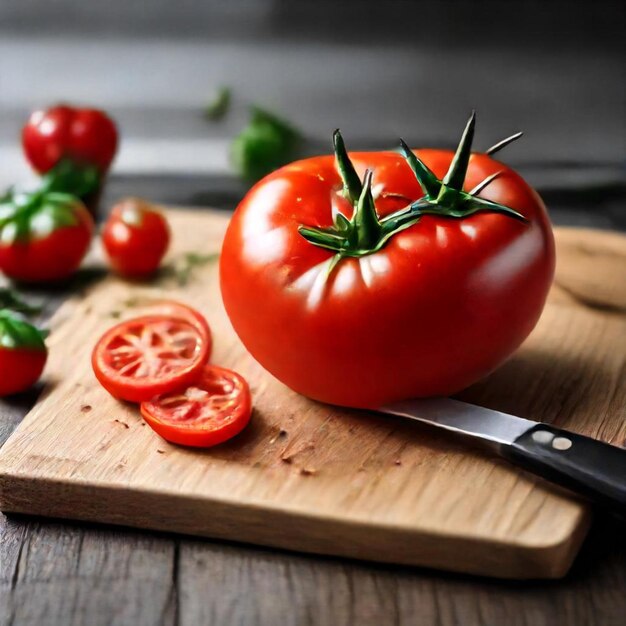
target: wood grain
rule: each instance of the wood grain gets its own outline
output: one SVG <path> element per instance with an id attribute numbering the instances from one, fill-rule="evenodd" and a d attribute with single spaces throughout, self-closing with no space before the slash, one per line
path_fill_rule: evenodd
<path id="1" fill-rule="evenodd" d="M 214 263 L 195 273 L 189 286 L 181 288 L 170 274 L 148 289 L 108 279 L 98 284 L 84 299 L 68 303 L 55 317 L 48 387 L 42 399 L 2 450 L 2 499 L 5 510 L 96 520 L 244 540 L 297 549 L 435 566 L 500 576 L 561 576 L 570 564 L 588 523 L 587 510 L 567 496 L 438 434 L 394 420 L 335 410 L 297 397 L 263 372 L 234 340 L 216 291 Z M 215 361 L 236 367 L 252 380 L 256 406 L 254 424 L 237 441 L 204 454 L 168 446 L 143 425 L 134 408 L 117 404 L 98 387 L 88 370 L 88 353 L 99 333 L 123 310 L 130 293 L 154 297 L 163 293 L 188 300 L 203 309 L 216 332 Z M 465 393 L 465 398 L 536 419 L 544 419 L 615 442 L 624 441 L 624 422 L 614 417 L 625 401 L 619 374 L 624 359 L 617 343 L 623 335 L 623 318 L 613 312 L 584 306 L 566 292 L 555 295 L 538 328 L 522 351 L 490 379 Z M 224 217 L 173 212 L 172 217 L 176 238 L 173 263 L 186 251 L 218 250 Z M 594 234 L 579 233 L 587 241 Z"/>
<path id="2" fill-rule="evenodd" d="M 474 578 L 437 571 L 314 557 L 210 541 L 100 526 L 34 520 L 17 516 L 0 520 L 0 624 L 4 626 L 69 626 L 197 626 L 203 624 L 235 626 L 351 626 L 355 624 L 411 626 L 457 626 L 503 624 L 514 626 L 621 626 L 626 605 L 626 536 L 623 525 L 600 517 L 565 581 L 507 581 Z"/>

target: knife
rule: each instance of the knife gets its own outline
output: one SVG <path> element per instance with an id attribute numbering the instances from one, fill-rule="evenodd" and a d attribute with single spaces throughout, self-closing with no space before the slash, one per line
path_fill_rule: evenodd
<path id="1" fill-rule="evenodd" d="M 398 402 L 383 406 L 377 411 L 415 420 L 482 441 L 497 454 L 516 465 L 543 478 L 567 488 L 621 515 L 626 515 L 626 450 L 594 439 L 549 425 L 447 398 L 433 398 Z"/>

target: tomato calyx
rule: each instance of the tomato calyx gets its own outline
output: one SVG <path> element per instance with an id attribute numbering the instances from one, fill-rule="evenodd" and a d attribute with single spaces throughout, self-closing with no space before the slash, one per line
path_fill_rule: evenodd
<path id="1" fill-rule="evenodd" d="M 425 195 L 411 204 L 406 210 L 421 215 L 434 215 L 453 218 L 464 218 L 483 211 L 500 213 L 523 222 L 527 222 L 526 218 L 516 210 L 501 204 L 477 196 L 503 172 L 498 171 L 486 178 L 469 192 L 464 191 L 463 187 L 470 159 L 475 127 L 476 112 L 472 112 L 446 175 L 441 181 L 413 152 L 401 138 L 402 152 Z M 521 136 L 520 132 L 495 145 L 486 152 L 493 154 Z"/>
<path id="2" fill-rule="evenodd" d="M 27 322 L 19 315 L 9 310 L 0 310 L 0 348 L 12 350 L 22 349 L 26 349 L 44 352 L 46 351 L 44 340 L 47 333 L 40 330 L 31 324 Z"/>
<path id="3" fill-rule="evenodd" d="M 101 176 L 98 168 L 94 165 L 86 163 L 81 163 L 69 158 L 63 158 L 42 177 L 39 191 L 43 193 L 50 192 L 58 192 L 70 194 L 82 198 L 97 190 L 100 184 L 100 180 Z"/>
<path id="4" fill-rule="evenodd" d="M 100 175 L 96 167 L 88 164 L 83 165 L 69 159 L 62 159 L 43 176 L 38 187 L 30 192 L 11 188 L 0 198 L 0 242 L 10 244 L 16 241 L 28 241 L 32 235 L 42 238 L 60 227 L 77 225 L 78 221 L 74 210 L 81 198 L 96 190 L 100 183 Z"/>
<path id="5" fill-rule="evenodd" d="M 43 307 L 39 305 L 34 305 L 22 300 L 21 296 L 13 289 L 6 287 L 0 287 L 0 312 L 3 310 L 7 310 L 14 313 L 18 313 L 25 316 L 31 316 L 41 313 Z"/>
<path id="6" fill-rule="evenodd" d="M 467 193 L 463 188 L 470 159 L 475 126 L 475 112 L 471 113 L 447 173 L 442 180 L 400 139 L 402 153 L 425 195 L 409 204 L 402 209 L 382 218 L 378 216 L 371 190 L 372 170 L 366 170 L 362 183 L 350 159 L 340 132 L 336 130 L 333 136 L 335 156 L 339 173 L 343 183 L 343 195 L 353 206 L 353 216 L 349 219 L 339 212 L 334 215 L 332 227 L 328 228 L 301 225 L 298 230 L 305 239 L 314 245 L 336 252 L 335 263 L 344 256 L 359 257 L 374 253 L 382 248 L 393 235 L 415 224 L 425 215 L 461 219 L 483 211 L 499 213 L 526 223 L 526 218 L 514 209 L 477 196 L 503 172 L 497 172 L 489 176 Z M 493 154 L 520 137 L 523 133 L 517 133 L 491 147 L 486 153 Z"/>
<path id="7" fill-rule="evenodd" d="M 60 228 L 78 225 L 79 220 L 76 214 L 76 206 L 82 204 L 78 198 L 68 193 L 48 190 L 42 188 L 32 192 L 23 192 L 11 190 L 0 199 L 0 243 L 10 245 L 16 242 L 26 242 L 34 238 L 43 238 Z"/>
<path id="8" fill-rule="evenodd" d="M 366 170 L 363 181 L 361 181 L 347 153 L 340 131 L 336 130 L 333 136 L 334 150 L 338 168 L 343 184 L 343 195 L 354 207 L 353 216 L 349 219 L 338 211 L 334 216 L 332 228 L 311 227 L 303 225 L 299 227 L 299 232 L 306 240 L 315 245 L 338 253 L 338 258 L 345 256 L 360 257 L 373 253 L 382 248 L 392 236 L 417 222 L 421 216 L 404 209 L 383 218 L 378 217 L 372 192 L 372 170 Z"/>

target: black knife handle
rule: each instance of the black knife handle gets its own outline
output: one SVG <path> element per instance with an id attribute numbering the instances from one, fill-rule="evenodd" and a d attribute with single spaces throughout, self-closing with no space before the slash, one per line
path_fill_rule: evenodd
<path id="1" fill-rule="evenodd" d="M 547 425 L 541 424 L 530 429 L 514 441 L 512 445 L 502 447 L 501 454 L 510 461 L 548 480 L 578 493 L 622 515 L 626 515 L 626 450 L 597 440 Z"/>

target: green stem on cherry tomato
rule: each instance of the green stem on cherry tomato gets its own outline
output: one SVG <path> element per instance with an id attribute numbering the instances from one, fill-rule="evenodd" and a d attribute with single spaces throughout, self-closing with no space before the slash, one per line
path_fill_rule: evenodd
<path id="1" fill-rule="evenodd" d="M 100 173 L 96 166 L 88 164 L 82 164 L 70 159 L 66 158 L 61 160 L 42 177 L 41 185 L 38 191 L 42 193 L 49 192 L 58 192 L 67 193 L 81 198 L 95 191 L 98 187 L 100 183 Z"/>
<path id="2" fill-rule="evenodd" d="M 46 351 L 44 340 L 46 333 L 20 318 L 16 313 L 5 309 L 0 311 L 0 347 L 7 349 L 20 349 L 24 348 L 41 351 Z"/>
<path id="3" fill-rule="evenodd" d="M 12 289 L 5 287 L 0 287 L 0 310 L 5 309 L 28 316 L 39 314 L 42 310 L 42 306 L 32 305 L 24 301 L 18 293 Z"/>
<path id="4" fill-rule="evenodd" d="M 76 197 L 64 192 L 48 191 L 45 187 L 32 192 L 21 192 L 11 191 L 0 200 L 0 240 L 5 244 L 17 241 L 29 241 L 33 236 L 42 235 L 57 228 L 76 225 L 77 219 L 72 210 L 73 206 L 81 201 Z M 38 216 L 46 217 L 36 222 L 34 218 Z"/>

